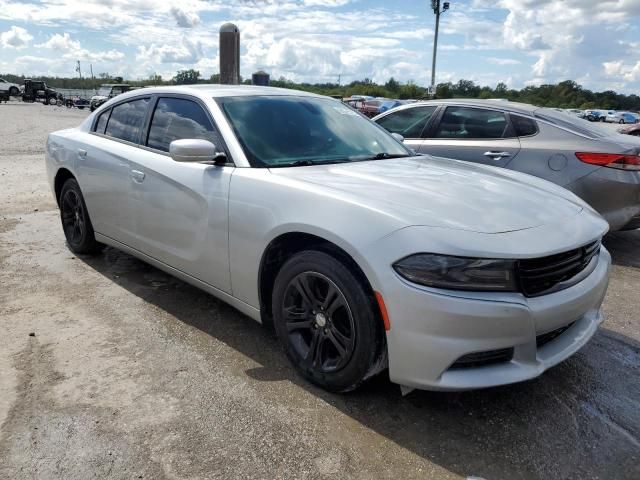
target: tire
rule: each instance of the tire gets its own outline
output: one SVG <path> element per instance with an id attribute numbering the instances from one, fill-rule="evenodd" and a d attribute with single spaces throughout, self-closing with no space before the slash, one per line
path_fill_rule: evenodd
<path id="1" fill-rule="evenodd" d="M 68 247 L 76 254 L 94 254 L 100 252 L 103 246 L 96 241 L 94 231 L 92 225 L 79 185 L 75 179 L 68 179 L 64 184 L 61 190 L 59 201 L 62 227 L 66 238 Z"/>
<path id="2" fill-rule="evenodd" d="M 603 122 L 605 122 L 606 118 L 605 120 L 605 117 L 600 117 L 600 121 Z"/>
<path id="3" fill-rule="evenodd" d="M 57 99 L 54 97 L 49 97 L 46 102 L 47 104 L 52 106 L 57 104 Z"/>
<path id="4" fill-rule="evenodd" d="M 9 90 L 9 95 L 11 96 L 15 96 L 19 95 L 19 89 L 15 87 L 11 87 Z"/>
<path id="5" fill-rule="evenodd" d="M 625 120 L 623 119 L 622 118 L 619 122 L 619 124 L 625 124 Z"/>
<path id="6" fill-rule="evenodd" d="M 298 252 L 285 262 L 275 279 L 272 299 L 274 326 L 279 339 L 289 359 L 300 373 L 311 382 L 329 391 L 344 392 L 354 390 L 377 371 L 385 346 L 384 333 L 374 300 L 350 268 L 329 254 L 313 250 Z"/>
<path id="7" fill-rule="evenodd" d="M 95 111 L 96 107 L 92 104 L 90 107 L 90 112 L 91 112 Z"/>

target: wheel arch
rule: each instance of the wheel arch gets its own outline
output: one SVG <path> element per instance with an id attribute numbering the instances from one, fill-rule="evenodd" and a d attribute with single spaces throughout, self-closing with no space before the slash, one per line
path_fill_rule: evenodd
<path id="1" fill-rule="evenodd" d="M 65 182 L 69 179 L 76 179 L 76 178 L 71 171 L 64 167 L 58 169 L 54 178 L 54 191 L 57 204 L 60 206 L 60 196 L 62 188 Z"/>
<path id="2" fill-rule="evenodd" d="M 258 272 L 258 296 L 263 323 L 269 324 L 271 320 L 271 297 L 273 289 L 273 284 L 278 273 L 283 264 L 293 255 L 304 250 L 316 250 L 329 254 L 346 265 L 362 283 L 375 305 L 375 291 L 366 273 L 367 267 L 363 267 L 359 261 L 347 250 L 352 250 L 348 245 L 344 247 L 324 236 L 302 231 L 289 231 L 280 234 L 271 240 L 263 251 Z"/>

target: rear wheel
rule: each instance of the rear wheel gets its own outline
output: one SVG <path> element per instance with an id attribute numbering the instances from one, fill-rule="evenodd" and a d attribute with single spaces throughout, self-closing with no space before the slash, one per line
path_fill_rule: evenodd
<path id="1" fill-rule="evenodd" d="M 79 185 L 75 179 L 68 179 L 63 186 L 61 192 L 59 201 L 61 216 L 61 220 L 68 246 L 74 253 L 81 254 L 91 254 L 99 252 L 103 246 L 96 241 L 94 231 L 92 225 Z"/>
<path id="2" fill-rule="evenodd" d="M 275 280 L 272 302 L 274 323 L 277 334 L 290 360 L 303 376 L 320 387 L 332 391 L 343 392 L 355 389 L 367 378 L 372 375 L 384 348 L 384 334 L 371 297 L 361 282 L 348 267 L 329 254 L 318 251 L 303 251 L 292 256 L 282 267 Z"/>

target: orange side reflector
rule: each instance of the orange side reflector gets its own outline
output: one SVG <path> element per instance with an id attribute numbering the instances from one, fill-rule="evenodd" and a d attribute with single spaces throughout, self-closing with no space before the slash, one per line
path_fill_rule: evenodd
<path id="1" fill-rule="evenodd" d="M 378 303 L 382 317 L 384 325 L 385 331 L 389 331 L 390 329 L 390 323 L 386 306 L 383 299 L 382 295 L 378 292 L 377 291 L 373 293 L 375 293 L 376 299 Z"/>

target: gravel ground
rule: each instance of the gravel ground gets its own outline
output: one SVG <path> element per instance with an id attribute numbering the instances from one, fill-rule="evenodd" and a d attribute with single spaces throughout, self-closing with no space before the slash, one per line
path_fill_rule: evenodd
<path id="1" fill-rule="evenodd" d="M 398 388 L 381 378 L 355 394 L 340 396 L 320 391 L 301 380 L 287 363 L 272 333 L 219 301 L 111 247 L 97 258 L 77 258 L 66 249 L 56 207 L 45 179 L 42 148 L 48 131 L 77 125 L 88 113 L 40 105 L 0 104 L 0 258 L 0 478 L 86 479 L 91 478 L 337 478 L 370 479 L 425 478 L 448 479 L 476 476 L 488 479 L 636 479 L 640 477 L 640 231 L 612 234 L 605 240 L 615 262 L 605 306 L 606 322 L 591 342 L 578 354 L 534 381 L 507 387 L 458 394 L 419 392 L 401 398 Z"/>

